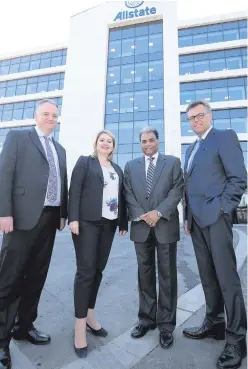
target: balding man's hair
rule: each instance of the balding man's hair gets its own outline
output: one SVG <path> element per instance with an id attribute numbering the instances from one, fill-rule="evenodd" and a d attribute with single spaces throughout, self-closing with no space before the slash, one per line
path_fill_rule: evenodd
<path id="1" fill-rule="evenodd" d="M 54 105 L 57 109 L 58 107 L 58 106 L 56 102 L 54 100 L 50 99 L 43 99 L 39 101 L 36 106 L 36 110 L 37 112 L 39 108 L 43 105 L 48 103 L 49 104 Z"/>

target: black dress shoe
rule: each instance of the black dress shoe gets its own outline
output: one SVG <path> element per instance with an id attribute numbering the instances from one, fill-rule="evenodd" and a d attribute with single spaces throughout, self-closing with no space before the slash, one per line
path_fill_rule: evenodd
<path id="1" fill-rule="evenodd" d="M 87 324 L 87 326 L 95 336 L 101 337 L 105 337 L 109 334 L 108 333 L 104 328 L 101 328 L 97 330 L 94 329 Z"/>
<path id="2" fill-rule="evenodd" d="M 81 348 L 76 348 L 75 343 L 74 346 L 74 350 L 76 354 L 79 358 L 86 358 L 87 356 L 88 350 L 88 346 Z"/>
<path id="3" fill-rule="evenodd" d="M 44 345 L 50 343 L 51 339 L 50 336 L 40 332 L 34 327 L 30 328 L 28 331 L 20 327 L 14 327 L 13 331 L 12 332 L 12 337 L 16 340 L 26 340 L 35 345 Z"/>
<path id="4" fill-rule="evenodd" d="M 1 348 L 0 351 L 0 369 L 10 369 L 12 368 L 11 359 L 10 355 L 9 348 Z"/>
<path id="5" fill-rule="evenodd" d="M 165 330 L 161 330 L 160 333 L 160 346 L 163 348 L 170 348 L 172 346 L 173 342 L 173 337 L 172 333 L 168 332 Z"/>
<path id="6" fill-rule="evenodd" d="M 225 338 L 225 323 L 220 323 L 213 325 L 208 324 L 210 323 L 203 323 L 202 327 L 187 328 L 183 330 L 183 333 L 186 337 L 194 339 L 203 339 L 209 337 L 209 338 L 213 338 L 217 340 L 224 340 Z"/>
<path id="7" fill-rule="evenodd" d="M 240 348 L 240 346 L 227 343 L 226 343 L 225 347 L 218 360 L 216 364 L 217 368 L 222 369 L 237 369 L 240 367 L 242 363 L 242 359 L 246 356 L 246 350 L 242 352 Z"/>
<path id="8" fill-rule="evenodd" d="M 140 338 L 144 336 L 149 330 L 153 330 L 156 329 L 156 324 L 148 325 L 139 324 L 135 326 L 131 333 L 131 337 L 134 338 Z"/>

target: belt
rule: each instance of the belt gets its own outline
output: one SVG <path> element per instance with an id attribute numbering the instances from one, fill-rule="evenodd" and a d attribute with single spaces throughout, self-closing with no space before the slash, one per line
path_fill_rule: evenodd
<path id="1" fill-rule="evenodd" d="M 43 211 L 54 211 L 60 209 L 60 206 L 44 206 Z"/>

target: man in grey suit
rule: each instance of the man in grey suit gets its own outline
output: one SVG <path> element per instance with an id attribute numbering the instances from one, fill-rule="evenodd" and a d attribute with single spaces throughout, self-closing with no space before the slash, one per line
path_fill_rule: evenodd
<path id="1" fill-rule="evenodd" d="M 135 338 L 143 337 L 149 330 L 158 327 L 160 331 L 160 346 L 168 349 L 173 343 L 173 333 L 176 323 L 177 289 L 177 279 L 176 260 L 177 242 L 180 238 L 179 225 L 179 219 L 177 207 L 182 197 L 183 191 L 183 177 L 179 158 L 168 155 L 162 155 L 158 153 L 159 137 L 157 130 L 149 127 L 140 132 L 141 148 L 145 156 L 133 160 L 127 163 L 125 169 L 124 180 L 126 199 L 131 220 L 131 239 L 135 245 L 138 267 L 139 303 L 138 323 L 132 331 L 131 336 Z M 159 288 L 159 296 L 157 301 L 155 261 L 155 247 L 157 251 Z"/>
<path id="2" fill-rule="evenodd" d="M 43 100 L 38 103 L 35 115 L 36 127 L 29 130 L 11 130 L 7 136 L 0 157 L 0 231 L 4 232 L 0 257 L 0 369 L 11 369 L 11 360 L 9 349 L 12 328 L 14 327 L 12 334 L 13 338 L 19 340 L 25 339 L 34 344 L 46 344 L 50 342 L 50 337 L 40 332 L 34 327 L 33 323 L 37 317 L 37 310 L 40 297 L 46 278 L 53 248 L 56 230 L 64 228 L 67 215 L 67 200 L 68 194 L 67 183 L 66 154 L 64 148 L 52 138 L 53 133 L 58 121 L 58 106 L 51 100 Z"/>
<path id="3" fill-rule="evenodd" d="M 200 327 L 184 329 L 183 334 L 187 337 L 195 339 L 210 337 L 217 339 L 225 339 L 226 333 L 226 345 L 217 362 L 217 367 L 221 369 L 227 368 L 236 369 L 241 365 L 242 359 L 246 354 L 246 342 L 245 338 L 247 329 L 246 314 L 239 276 L 237 272 L 235 252 L 233 246 L 232 223 L 232 212 L 238 206 L 247 185 L 246 179 L 247 175 L 241 148 L 236 133 L 232 130 L 218 130 L 212 127 L 212 119 L 211 108 L 206 101 L 196 101 L 188 106 L 187 111 L 189 121 L 193 130 L 198 136 L 196 142 L 190 145 L 186 153 L 185 166 L 185 206 L 184 210 L 185 228 L 186 233 L 191 235 L 193 243 L 206 302 L 206 313 L 204 321 Z M 227 326 L 225 331 L 224 307 L 227 315 Z"/>

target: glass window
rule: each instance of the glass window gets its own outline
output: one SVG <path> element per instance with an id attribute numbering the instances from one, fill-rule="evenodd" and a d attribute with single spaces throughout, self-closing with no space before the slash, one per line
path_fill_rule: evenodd
<path id="1" fill-rule="evenodd" d="M 51 67 L 53 67 L 60 66 L 62 63 L 62 56 L 58 57 L 53 57 L 51 60 Z"/>
<path id="2" fill-rule="evenodd" d="M 143 120 L 145 121 L 135 121 L 134 124 L 133 142 L 136 143 L 140 143 L 139 136 L 140 133 L 142 129 L 148 126 L 148 120 Z"/>
<path id="3" fill-rule="evenodd" d="M 145 63 L 136 63 L 135 66 L 135 82 L 139 82 L 148 81 L 148 62 L 143 62 Z"/>
<path id="4" fill-rule="evenodd" d="M 129 38 L 130 38 L 134 37 L 135 33 L 135 27 L 126 27 L 122 29 L 122 31 L 121 35 L 122 39 Z"/>
<path id="5" fill-rule="evenodd" d="M 240 40 L 241 39 L 247 39 L 248 37 L 247 26 L 245 27 L 243 27 L 239 29 Z"/>
<path id="6" fill-rule="evenodd" d="M 202 100 L 211 101 L 211 89 L 199 89 L 198 91 L 198 88 L 195 92 L 196 100 Z"/>
<path id="7" fill-rule="evenodd" d="M 33 119 L 34 115 L 34 108 L 25 108 L 24 111 L 23 115 L 23 119 Z"/>
<path id="8" fill-rule="evenodd" d="M 227 69 L 241 69 L 242 67 L 242 58 L 241 56 L 238 56 L 234 57 L 230 57 L 226 58 Z"/>
<path id="9" fill-rule="evenodd" d="M 149 120 L 149 126 L 153 127 L 154 128 L 158 131 L 159 137 L 159 142 L 164 142 L 164 121 L 162 119 L 158 119 L 156 120 Z"/>
<path id="10" fill-rule="evenodd" d="M 162 33 L 163 31 L 163 25 L 160 21 L 160 23 L 155 23 L 153 22 L 149 24 L 149 33 L 152 34 Z"/>
<path id="11" fill-rule="evenodd" d="M 132 153 L 132 144 L 127 144 L 123 145 L 119 145 L 118 148 L 118 152 L 119 154 L 124 153 Z"/>
<path id="12" fill-rule="evenodd" d="M 49 58 L 47 59 L 41 60 L 40 64 L 40 68 L 42 69 L 45 68 L 49 68 L 51 65 L 51 59 Z"/>
<path id="13" fill-rule="evenodd" d="M 129 56 L 134 55 L 135 46 L 134 41 L 134 39 L 132 38 L 130 39 L 126 39 L 122 40 L 122 56 Z"/>
<path id="14" fill-rule="evenodd" d="M 132 160 L 132 154 L 130 153 L 128 154 L 118 154 L 118 165 L 123 169 L 124 169 L 127 162 L 131 160 Z"/>
<path id="15" fill-rule="evenodd" d="M 195 95 L 195 91 L 181 91 L 180 96 L 180 104 L 188 104 L 194 101 L 195 99 L 196 101 Z"/>
<path id="16" fill-rule="evenodd" d="M 29 94 L 36 93 L 37 89 L 37 83 L 32 83 L 34 84 L 28 84 L 27 86 L 26 93 Z"/>
<path id="17" fill-rule="evenodd" d="M 7 87 L 6 92 L 6 97 L 16 96 L 15 95 L 16 87 Z"/>
<path id="18" fill-rule="evenodd" d="M 121 83 L 123 84 L 130 83 L 134 83 L 135 74 L 134 65 L 132 64 L 128 65 L 123 65 L 121 68 Z"/>
<path id="19" fill-rule="evenodd" d="M 59 80 L 53 81 L 50 80 L 48 84 L 48 91 L 52 91 L 59 90 Z"/>
<path id="20" fill-rule="evenodd" d="M 163 43 L 162 34 L 154 34 L 149 36 L 149 53 L 161 52 L 163 49 Z"/>
<path id="21" fill-rule="evenodd" d="M 26 93 L 26 83 L 25 85 L 21 85 L 16 87 L 16 95 L 18 96 L 27 94 Z"/>
<path id="22" fill-rule="evenodd" d="M 40 92 L 48 91 L 48 82 L 39 82 L 37 86 L 37 93 Z"/>
<path id="23" fill-rule="evenodd" d="M 121 122 L 123 123 L 119 123 L 119 144 L 128 144 L 132 142 L 133 142 L 133 122 Z"/>
<path id="24" fill-rule="evenodd" d="M 245 88 L 244 86 L 234 86 L 232 87 L 228 87 L 229 95 L 229 100 L 242 100 L 246 99 Z"/>
<path id="25" fill-rule="evenodd" d="M 208 43 L 212 43 L 221 42 L 223 41 L 223 32 L 221 31 L 216 31 L 214 32 L 209 32 L 208 35 Z"/>
<path id="26" fill-rule="evenodd" d="M 193 74 L 194 72 L 194 63 L 192 62 L 188 62 L 186 63 L 180 63 L 179 68 L 180 66 L 180 75 Z"/>
<path id="27" fill-rule="evenodd" d="M 12 120 L 12 110 L 6 110 L 8 111 L 3 111 L 2 116 L 2 121 L 5 122 Z"/>
<path id="28" fill-rule="evenodd" d="M 179 47 L 185 47 L 192 46 L 192 41 L 193 43 L 192 36 L 182 36 L 180 37 L 179 38 Z"/>
<path id="29" fill-rule="evenodd" d="M 155 80 L 162 80 L 163 78 L 163 61 L 161 60 L 157 61 L 150 61 L 149 64 L 149 79 L 150 81 Z"/>
<path id="30" fill-rule="evenodd" d="M 113 29 L 112 31 L 111 29 L 109 36 L 111 41 L 114 40 L 120 40 L 121 38 L 121 30 L 117 30 Z"/>
<path id="31" fill-rule="evenodd" d="M 108 96 L 107 94 L 106 107 L 106 114 L 117 114 L 115 113 L 119 112 L 119 94 L 109 94 Z"/>
<path id="32" fill-rule="evenodd" d="M 1 65 L 0 70 L 0 74 L 3 75 L 10 73 L 9 72 L 9 66 L 7 66 Z"/>
<path id="33" fill-rule="evenodd" d="M 247 133 L 247 118 L 245 117 L 242 117 L 238 118 L 231 118 L 231 128 L 237 132 L 235 133 Z"/>
<path id="34" fill-rule="evenodd" d="M 220 71 L 226 69 L 226 67 L 225 58 L 220 58 L 216 59 L 210 60 L 210 71 L 214 72 L 215 71 Z"/>
<path id="35" fill-rule="evenodd" d="M 213 88 L 212 91 L 212 99 L 213 103 L 215 101 L 223 101 L 228 100 L 228 92 L 226 87 L 222 87 L 224 88 Z"/>
<path id="36" fill-rule="evenodd" d="M 13 64 L 15 65 L 11 65 L 9 68 L 8 74 L 9 73 L 10 74 L 14 73 L 18 73 L 19 72 L 20 64 Z"/>
<path id="37" fill-rule="evenodd" d="M 137 37 L 135 40 L 135 55 L 143 54 L 147 54 L 148 52 L 148 36 L 143 36 L 141 37 Z"/>
<path id="38" fill-rule="evenodd" d="M 121 93 L 120 96 L 120 113 L 128 113 L 133 112 L 134 106 L 134 101 L 133 92 L 127 92 L 125 93 Z"/>
<path id="39" fill-rule="evenodd" d="M 217 119 L 215 120 L 214 121 L 214 126 L 215 128 L 223 130 L 224 129 L 229 129 L 230 127 L 230 119 Z"/>
<path id="40" fill-rule="evenodd" d="M 193 45 L 197 45 L 206 44 L 208 42 L 207 39 L 207 33 L 203 33 L 199 34 L 193 35 Z"/>
<path id="41" fill-rule="evenodd" d="M 107 84 L 109 85 L 113 85 L 120 84 L 120 68 L 119 66 L 115 66 L 113 67 L 109 67 L 108 69 Z"/>
<path id="42" fill-rule="evenodd" d="M 37 61 L 31 61 L 30 64 L 30 70 L 34 70 L 39 69 L 40 65 L 40 61 L 39 60 Z"/>
<path id="43" fill-rule="evenodd" d="M 136 112 L 143 111 L 148 111 L 148 91 L 146 90 L 142 90 L 144 91 L 135 91 L 134 98 L 134 109 Z"/>
<path id="44" fill-rule="evenodd" d="M 194 64 L 194 72 L 197 73 L 202 73 L 206 71 L 210 71 L 209 60 L 203 60 L 201 61 L 195 61 Z"/>
<path id="45" fill-rule="evenodd" d="M 14 110 L 13 113 L 12 120 L 22 120 L 23 113 L 23 109 L 16 109 L 18 110 Z"/>
<path id="46" fill-rule="evenodd" d="M 163 102 L 164 98 L 163 89 L 157 89 L 155 90 L 150 90 L 149 93 L 149 110 L 159 110 L 163 109 Z"/>
<path id="47" fill-rule="evenodd" d="M 30 63 L 29 62 L 25 62 L 24 64 L 24 62 L 20 64 L 20 68 L 19 71 L 22 72 L 30 70 L 29 69 L 29 65 Z"/>
<path id="48" fill-rule="evenodd" d="M 109 44 L 109 51 L 108 55 L 109 59 L 116 58 L 122 57 L 121 56 L 121 41 L 111 41 Z"/>
<path id="49" fill-rule="evenodd" d="M 239 39 L 239 30 L 237 29 L 232 29 L 228 30 L 224 30 L 224 41 L 228 41 L 235 40 Z"/>
<path id="50" fill-rule="evenodd" d="M 135 30 L 135 34 L 136 36 L 147 35 L 148 33 L 148 25 L 137 25 Z"/>

